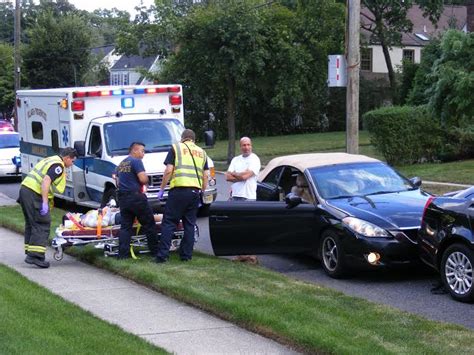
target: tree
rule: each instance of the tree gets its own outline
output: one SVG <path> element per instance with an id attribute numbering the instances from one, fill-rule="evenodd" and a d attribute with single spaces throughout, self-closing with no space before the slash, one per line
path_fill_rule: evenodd
<path id="1" fill-rule="evenodd" d="M 371 41 L 381 44 L 388 71 L 388 74 L 393 97 L 396 97 L 396 81 L 394 69 L 390 57 L 390 50 L 392 46 L 401 46 L 402 33 L 410 33 L 413 27 L 413 23 L 407 17 L 408 10 L 416 4 L 424 11 L 424 16 L 428 16 L 433 23 L 437 21 L 443 9 L 443 0 L 406 0 L 402 1 L 382 0 L 362 0 L 363 6 L 369 10 L 370 14 L 362 12 L 363 19 L 360 26 L 371 34 Z"/>
<path id="2" fill-rule="evenodd" d="M 15 94 L 14 89 L 14 79 L 13 72 L 14 68 L 13 57 L 13 48 L 11 45 L 5 44 L 0 43 L 0 63 L 3 63 L 0 66 L 0 113 L 2 113 L 4 117 L 12 112 L 14 101 Z"/>
<path id="3" fill-rule="evenodd" d="M 79 16 L 67 14 L 56 18 L 51 11 L 41 12 L 38 17 L 37 22 L 28 32 L 30 43 L 27 47 L 24 54 L 24 65 L 28 74 L 28 84 L 33 88 L 63 87 L 70 86 L 77 86 L 80 84 L 82 75 L 88 70 L 89 64 L 91 37 L 90 30 L 83 19 Z"/>

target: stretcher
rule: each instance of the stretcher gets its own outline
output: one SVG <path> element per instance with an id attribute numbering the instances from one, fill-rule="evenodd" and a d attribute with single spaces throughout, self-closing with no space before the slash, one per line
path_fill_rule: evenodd
<path id="1" fill-rule="evenodd" d="M 62 260 L 66 249 L 72 246 L 79 246 L 94 245 L 95 248 L 103 250 L 106 257 L 118 255 L 120 224 L 115 224 L 108 226 L 102 226 L 99 219 L 98 227 L 88 227 L 81 225 L 78 214 L 67 213 L 63 219 L 63 223 L 57 227 L 55 232 L 56 236 L 52 240 L 51 244 L 54 249 L 53 258 L 58 261 Z M 133 232 L 130 246 L 130 250 L 132 258 L 136 258 L 136 254 L 149 253 L 146 236 L 140 233 L 141 226 L 136 221 L 133 226 Z M 180 221 L 171 242 L 170 252 L 176 250 L 179 246 L 184 233 L 183 225 Z M 159 239 L 161 235 L 161 219 L 155 219 Z M 197 241 L 199 234 L 199 229 L 195 225 L 195 241 Z"/>

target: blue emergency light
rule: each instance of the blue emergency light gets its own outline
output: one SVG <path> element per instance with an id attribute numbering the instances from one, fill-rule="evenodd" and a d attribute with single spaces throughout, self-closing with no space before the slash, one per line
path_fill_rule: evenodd
<path id="1" fill-rule="evenodd" d="M 21 167 L 21 157 L 19 156 L 14 156 L 16 157 L 12 158 L 12 161 L 15 166 L 19 168 Z"/>
<path id="2" fill-rule="evenodd" d="M 132 97 L 126 97 L 121 99 L 121 107 L 125 109 L 132 108 L 134 108 L 134 98 Z"/>

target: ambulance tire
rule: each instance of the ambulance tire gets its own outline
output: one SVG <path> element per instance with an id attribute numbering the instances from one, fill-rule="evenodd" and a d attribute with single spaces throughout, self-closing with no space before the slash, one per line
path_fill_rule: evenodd
<path id="1" fill-rule="evenodd" d="M 116 202 L 117 207 L 119 207 L 118 205 L 118 201 L 117 197 L 116 188 L 114 187 L 110 187 L 106 189 L 103 195 L 100 207 L 102 208 L 106 206 L 109 202 L 110 200 L 114 199 Z"/>

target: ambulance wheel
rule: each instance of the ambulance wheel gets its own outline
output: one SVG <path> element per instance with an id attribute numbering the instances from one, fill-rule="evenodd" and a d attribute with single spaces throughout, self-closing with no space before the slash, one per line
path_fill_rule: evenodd
<path id="1" fill-rule="evenodd" d="M 110 200 L 114 199 L 116 203 L 116 204 L 118 208 L 118 201 L 117 197 L 116 188 L 114 187 L 108 187 L 105 191 L 102 198 L 101 204 L 101 208 L 105 207 L 109 202 Z"/>

